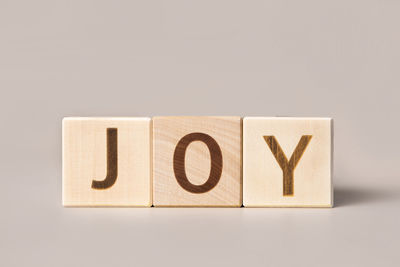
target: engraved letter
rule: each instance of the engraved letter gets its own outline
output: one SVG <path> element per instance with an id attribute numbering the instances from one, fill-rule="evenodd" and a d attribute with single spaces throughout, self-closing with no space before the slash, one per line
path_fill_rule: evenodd
<path id="1" fill-rule="evenodd" d="M 117 135 L 118 137 L 118 132 L 117 128 L 107 128 L 107 173 L 106 178 L 102 181 L 92 180 L 92 189 L 106 189 L 114 185 L 117 178 L 118 172 L 118 142 Z"/>
<path id="2" fill-rule="evenodd" d="M 277 161 L 283 172 L 283 196 L 293 196 L 294 192 L 293 186 L 294 188 L 293 176 L 295 168 L 304 152 L 306 148 L 312 137 L 311 135 L 303 135 L 300 140 L 295 149 L 289 161 L 288 160 L 278 142 L 274 136 L 264 136 L 264 138 Z"/>
<path id="3" fill-rule="evenodd" d="M 173 165 L 175 176 L 179 185 L 189 192 L 194 193 L 204 193 L 210 190 L 216 186 L 220 179 L 222 172 L 223 162 L 221 149 L 215 140 L 210 136 L 206 134 L 202 133 L 192 133 L 183 137 L 178 143 L 175 149 L 173 161 Z M 191 183 L 188 179 L 186 175 L 185 168 L 185 156 L 186 150 L 189 144 L 194 141 L 200 141 L 204 142 L 207 146 L 209 150 L 211 158 L 211 167 L 210 174 L 208 180 L 204 184 L 200 185 L 195 185 Z"/>

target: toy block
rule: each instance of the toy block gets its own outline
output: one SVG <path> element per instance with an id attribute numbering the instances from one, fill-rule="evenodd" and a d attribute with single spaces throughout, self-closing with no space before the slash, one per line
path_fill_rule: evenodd
<path id="1" fill-rule="evenodd" d="M 333 207 L 333 194 L 331 177 L 332 161 L 332 120 L 324 118 L 279 118 L 245 117 L 243 121 L 243 206 L 248 207 Z"/>
<path id="2" fill-rule="evenodd" d="M 241 195 L 241 117 L 154 117 L 153 125 L 153 205 L 157 207 L 168 206 L 213 206 L 240 207 L 242 202 Z"/>
<path id="3" fill-rule="evenodd" d="M 147 118 L 64 118 L 63 123 L 63 206 L 151 206 L 151 119 Z"/>

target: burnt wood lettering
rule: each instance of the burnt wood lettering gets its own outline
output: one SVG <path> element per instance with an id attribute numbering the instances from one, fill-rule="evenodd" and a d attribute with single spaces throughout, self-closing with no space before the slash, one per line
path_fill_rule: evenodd
<path id="1" fill-rule="evenodd" d="M 106 178 L 102 181 L 92 180 L 92 189 L 105 189 L 109 188 L 114 185 L 116 181 L 118 173 L 118 132 L 117 128 L 107 128 L 107 173 Z"/>
<path id="2" fill-rule="evenodd" d="M 283 172 L 283 196 L 294 196 L 294 171 L 298 163 L 304 152 L 312 137 L 311 135 L 303 135 L 300 140 L 295 149 L 289 161 L 288 162 L 287 158 L 279 144 L 275 136 L 264 136 L 264 138 L 277 161 Z"/>
<path id="3" fill-rule="evenodd" d="M 202 133 L 192 133 L 185 136 L 180 140 L 176 146 L 174 153 L 173 160 L 173 167 L 176 179 L 180 186 L 186 190 L 192 193 L 204 193 L 209 191 L 216 186 L 219 181 L 221 177 L 223 165 L 223 161 L 222 154 L 221 150 L 217 142 L 210 136 L 206 134 Z M 185 156 L 186 150 L 189 144 L 194 141 L 200 141 L 204 142 L 207 146 L 209 150 L 211 158 L 211 167 L 210 174 L 208 180 L 204 184 L 200 185 L 195 185 L 191 183 L 188 179 L 186 175 L 185 166 Z"/>

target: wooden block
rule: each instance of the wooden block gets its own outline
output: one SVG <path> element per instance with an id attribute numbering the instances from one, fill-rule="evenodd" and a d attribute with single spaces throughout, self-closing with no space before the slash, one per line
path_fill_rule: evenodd
<path id="1" fill-rule="evenodd" d="M 64 118 L 63 123 L 63 206 L 151 206 L 151 119 L 147 118 Z"/>
<path id="2" fill-rule="evenodd" d="M 153 173 L 153 186 L 154 206 L 224 206 L 237 207 L 241 206 L 241 117 L 154 117 L 153 122 L 153 162 L 154 166 Z"/>
<path id="3" fill-rule="evenodd" d="M 267 118 L 245 117 L 243 123 L 243 201 L 245 207 L 332 207 L 333 199 L 331 176 L 332 160 L 332 120 L 323 118 Z"/>

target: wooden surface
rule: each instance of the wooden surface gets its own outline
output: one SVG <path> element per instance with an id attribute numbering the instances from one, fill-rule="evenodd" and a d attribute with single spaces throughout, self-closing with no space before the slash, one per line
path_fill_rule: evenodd
<path id="1" fill-rule="evenodd" d="M 321 118 L 267 118 L 245 117 L 243 121 L 243 204 L 247 207 L 331 207 L 333 202 L 331 175 L 332 162 L 332 135 L 331 130 L 332 120 Z"/>
<path id="2" fill-rule="evenodd" d="M 151 120 L 147 118 L 64 118 L 63 123 L 63 206 L 151 206 Z"/>
<path id="3" fill-rule="evenodd" d="M 154 117 L 153 122 L 153 183 L 153 206 L 223 206 L 240 207 L 242 202 L 241 195 L 241 117 Z"/>

